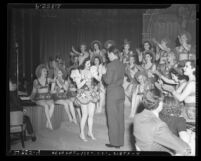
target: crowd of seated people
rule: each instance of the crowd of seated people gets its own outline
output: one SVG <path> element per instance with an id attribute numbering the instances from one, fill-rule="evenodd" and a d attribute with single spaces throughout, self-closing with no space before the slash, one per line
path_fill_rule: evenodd
<path id="1" fill-rule="evenodd" d="M 170 97 L 176 101 L 181 110 L 180 119 L 181 124 L 196 123 L 195 89 L 196 79 L 195 75 L 196 69 L 196 63 L 195 65 L 196 55 L 194 45 L 190 43 L 190 35 L 187 31 L 180 34 L 174 38 L 179 40 L 179 46 L 173 43 L 166 36 L 160 40 L 152 39 L 145 41 L 142 46 L 134 50 L 131 42 L 125 39 L 123 42 L 122 49 L 118 50 L 120 60 L 125 66 L 125 77 L 123 86 L 128 101 L 130 102 L 129 106 L 130 110 L 128 118 L 134 120 L 134 131 L 137 141 L 147 141 L 144 139 L 151 136 L 143 136 L 146 138 L 141 138 L 141 133 L 147 133 L 142 131 L 151 125 L 142 125 L 138 115 L 138 108 L 143 102 L 144 95 L 150 90 L 156 89 L 163 94 L 168 102 Z M 70 121 L 74 122 L 75 124 L 79 123 L 80 129 L 80 137 L 83 141 L 87 141 L 84 132 L 86 121 L 88 124 L 88 135 L 92 140 L 96 139 L 93 133 L 93 125 L 94 113 L 104 113 L 105 105 L 106 86 L 102 80 L 102 76 L 107 67 L 109 60 L 107 57 L 107 51 L 112 46 L 116 46 L 115 41 L 111 40 L 106 41 L 103 46 L 100 41 L 96 40 L 89 45 L 82 42 L 77 50 L 73 45 L 70 54 L 71 63 L 67 66 L 64 60 L 58 55 L 54 58 L 50 58 L 47 63 L 41 64 L 37 68 L 35 74 L 37 78 L 33 82 L 33 88 L 30 99 L 40 106 L 44 107 L 47 120 L 46 127 L 52 130 L 51 118 L 54 111 L 55 104 L 62 104 Z M 143 117 L 149 116 L 154 118 L 153 125 L 155 122 L 158 129 L 165 129 L 163 132 L 169 131 L 166 133 L 172 142 L 167 144 L 168 147 L 181 154 L 186 154 L 189 148 L 188 144 L 184 138 L 185 126 L 178 125 L 177 133 L 171 129 L 171 123 L 166 120 L 158 117 L 164 103 L 155 102 L 153 107 L 144 107 L 146 112 L 142 113 Z M 161 132 L 148 130 L 147 134 L 151 133 L 159 138 L 159 143 L 168 142 L 168 138 L 162 136 Z M 149 146 L 138 143 L 141 150 L 153 150 L 149 139 Z M 142 128 L 138 126 L 144 126 L 139 133 L 135 131 Z M 154 117 L 156 113 L 156 119 Z M 161 146 L 167 146 L 165 144 Z"/>

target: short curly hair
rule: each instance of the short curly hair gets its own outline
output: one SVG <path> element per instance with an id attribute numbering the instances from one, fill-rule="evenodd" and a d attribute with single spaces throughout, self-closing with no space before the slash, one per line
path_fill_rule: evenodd
<path id="1" fill-rule="evenodd" d="M 42 64 L 38 65 L 35 71 L 35 74 L 37 78 L 40 78 L 41 76 L 42 69 L 46 69 L 47 71 L 47 66 L 45 64 Z"/>
<path id="2" fill-rule="evenodd" d="M 145 107 L 145 109 L 150 110 L 154 110 L 158 108 L 160 101 L 164 100 L 163 99 L 163 95 L 162 94 L 158 89 L 154 88 L 154 89 L 147 90 L 146 93 L 145 91 L 142 99 L 142 102 Z"/>
<path id="3" fill-rule="evenodd" d="M 163 102 L 164 102 L 162 112 L 161 110 L 161 114 L 169 116 L 174 116 L 179 117 L 181 114 L 181 107 L 180 102 L 173 97 L 167 96 L 165 96 Z"/>

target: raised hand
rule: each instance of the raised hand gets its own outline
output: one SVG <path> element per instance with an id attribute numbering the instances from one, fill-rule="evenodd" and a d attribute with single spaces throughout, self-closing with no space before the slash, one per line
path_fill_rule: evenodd
<path id="1" fill-rule="evenodd" d="M 142 54 L 141 53 L 140 51 L 138 47 L 136 50 L 136 51 L 138 54 Z"/>

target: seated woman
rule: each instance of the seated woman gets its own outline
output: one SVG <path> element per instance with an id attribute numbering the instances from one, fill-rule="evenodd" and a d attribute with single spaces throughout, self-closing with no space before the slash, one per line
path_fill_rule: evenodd
<path id="1" fill-rule="evenodd" d="M 161 40 L 160 44 L 159 42 L 155 40 L 155 39 L 154 37 L 153 41 L 156 45 L 156 61 L 157 65 L 162 66 L 160 67 L 164 66 L 167 60 L 167 55 L 170 51 L 171 53 L 171 49 L 173 45 L 169 38 L 167 37 L 166 37 L 162 39 Z"/>
<path id="2" fill-rule="evenodd" d="M 45 112 L 47 120 L 46 125 L 46 127 L 52 130 L 53 128 L 51 122 L 51 118 L 53 114 L 54 110 L 54 102 L 50 93 L 49 86 L 51 81 L 50 78 L 47 78 L 47 69 L 45 65 L 44 64 L 40 64 L 36 69 L 35 73 L 37 78 L 37 79 L 34 80 L 33 85 L 33 89 L 30 97 L 32 101 L 34 101 L 36 104 L 41 106 L 45 108 Z"/>
<path id="3" fill-rule="evenodd" d="M 102 48 L 102 43 L 100 42 L 101 41 L 95 40 L 91 43 L 91 49 L 89 49 L 90 57 L 91 60 L 93 57 L 98 55 L 102 57 L 101 58 L 104 64 L 106 61 L 106 54 L 104 50 Z"/>
<path id="4" fill-rule="evenodd" d="M 178 60 L 180 63 L 180 65 L 184 65 L 185 63 L 185 61 L 190 60 L 194 60 L 196 59 L 195 52 L 196 54 L 195 49 L 195 47 L 190 44 L 191 38 L 191 36 L 189 32 L 184 31 L 182 32 L 178 35 L 179 44 L 181 44 L 175 48 L 175 50 L 178 56 Z"/>
<path id="5" fill-rule="evenodd" d="M 163 75 L 167 77 L 169 77 L 169 72 L 171 68 L 177 68 L 178 63 L 177 60 L 176 56 L 174 52 L 169 52 L 167 55 L 167 59 L 164 65 L 160 66 L 162 65 L 158 65 L 157 67 L 157 71 Z"/>
<path id="6" fill-rule="evenodd" d="M 129 58 L 131 54 L 132 56 L 133 52 L 132 50 L 131 52 L 130 46 L 130 42 L 129 41 L 125 39 L 124 42 L 123 49 L 121 53 L 120 54 L 120 61 L 124 63 L 124 64 L 128 64 L 129 62 Z"/>
<path id="7" fill-rule="evenodd" d="M 69 54 L 72 56 L 76 56 L 77 54 L 78 58 L 79 64 L 80 65 L 83 63 L 84 59 L 89 57 L 90 56 L 88 52 L 87 51 L 87 45 L 84 43 L 83 42 L 80 46 L 80 52 L 76 51 L 72 45 L 72 51 L 74 51 Z"/>
<path id="8" fill-rule="evenodd" d="M 155 75 L 156 73 L 159 77 L 160 78 L 159 83 L 157 82 L 155 83 L 156 87 L 165 93 L 166 91 L 162 89 L 162 85 L 164 84 L 174 87 L 174 89 L 177 91 L 178 90 L 185 85 L 188 79 L 188 77 L 183 74 L 181 70 L 182 69 L 176 68 L 171 68 L 169 71 L 170 78 L 168 78 L 162 75 L 157 71 L 155 71 Z"/>
<path id="9" fill-rule="evenodd" d="M 196 99 L 195 97 L 196 87 L 195 70 L 195 65 L 196 67 L 195 61 L 187 61 L 183 69 L 184 71 L 184 75 L 188 76 L 188 81 L 181 86 L 176 90 L 173 87 L 165 85 L 162 86 L 163 89 L 171 93 L 175 98 L 181 102 L 184 101 L 185 106 L 182 114 L 185 118 L 187 122 L 195 122 L 196 117 L 195 108 L 195 103 Z"/>
<path id="10" fill-rule="evenodd" d="M 131 103 L 131 107 L 130 118 L 133 118 L 135 115 L 140 104 L 142 100 L 142 97 L 147 90 L 151 88 L 151 83 L 148 78 L 147 73 L 142 71 L 140 73 L 140 71 L 135 74 L 135 79 L 136 79 L 138 83 L 137 86 L 134 86 L 132 97 Z"/>
<path id="11" fill-rule="evenodd" d="M 152 52 L 146 52 L 145 55 L 145 62 L 146 63 L 142 64 L 142 66 L 144 69 L 148 74 L 148 78 L 149 78 L 153 77 L 153 73 L 156 69 L 156 66 L 154 62 L 154 56 Z"/>
<path id="12" fill-rule="evenodd" d="M 93 66 L 95 66 L 97 71 L 96 71 L 98 75 L 100 81 L 97 84 L 97 85 L 99 89 L 98 92 L 99 90 L 100 99 L 97 103 L 97 108 L 96 112 L 98 113 L 102 113 L 102 109 L 104 108 L 105 104 L 105 95 L 106 93 L 105 88 L 102 81 L 101 82 L 102 74 L 102 68 L 104 68 L 105 67 L 102 62 L 102 57 L 98 55 L 94 55 L 96 56 L 92 57 L 91 61 Z"/>
<path id="13" fill-rule="evenodd" d="M 20 98 L 19 98 L 16 90 L 17 88 L 16 81 L 12 76 L 9 80 L 9 95 L 10 93 L 9 99 L 10 105 L 10 109 L 11 113 L 13 111 L 22 111 L 26 112 L 23 109 L 22 105 L 20 104 L 22 104 Z M 34 132 L 33 129 L 30 119 L 27 115 L 24 114 L 23 117 L 23 122 L 26 126 L 26 131 L 27 129 L 28 134 L 32 135 L 31 136 L 32 141 L 36 141 L 36 137 Z"/>
<path id="14" fill-rule="evenodd" d="M 143 49 L 142 50 L 144 51 L 140 51 L 139 47 L 138 49 L 137 47 L 136 51 L 138 55 L 139 64 L 141 65 L 145 63 L 144 61 L 145 55 L 145 53 L 149 51 L 149 52 L 153 52 L 153 48 L 151 42 L 149 41 L 144 41 L 143 45 Z"/>
<path id="15" fill-rule="evenodd" d="M 144 111 L 143 111 L 135 116 L 134 121 L 134 129 L 133 133 L 136 140 L 136 144 L 140 149 L 142 151 L 161 151 L 170 153 L 172 155 L 176 154 L 185 155 L 190 155 L 191 151 L 191 150 L 188 144 L 178 137 L 171 132 L 166 123 L 162 121 L 159 117 L 159 114 L 163 108 L 163 101 L 162 96 L 159 90 L 153 89 L 148 91 L 147 91 L 143 97 L 143 103 L 145 107 Z"/>
<path id="16" fill-rule="evenodd" d="M 65 71 L 60 68 L 58 68 L 57 72 L 55 74 L 54 83 L 52 83 L 51 89 L 51 93 L 53 93 L 53 97 L 55 101 L 56 104 L 60 104 L 65 106 L 64 107 L 69 118 L 70 122 L 72 122 L 72 121 L 76 124 L 77 124 L 77 120 L 75 114 L 73 103 L 71 100 L 72 99 L 67 98 L 67 93 L 69 86 L 68 82 L 64 79 L 65 75 Z M 70 112 L 69 110 L 70 108 Z"/>
<path id="17" fill-rule="evenodd" d="M 187 130 L 186 124 L 186 120 L 182 117 L 181 116 L 181 106 L 178 100 L 177 100 L 173 97 L 165 96 L 164 98 L 164 102 L 162 111 L 159 114 L 160 119 L 166 123 L 171 131 L 177 136 L 181 138 L 181 139 L 187 143 L 188 143 L 191 148 L 191 154 L 195 155 L 195 146 L 193 148 L 193 145 L 195 145 L 195 138 L 194 139 L 190 138 L 195 136 L 195 132 L 191 131 L 190 130 L 190 129 Z"/>
<path id="18" fill-rule="evenodd" d="M 73 71 L 78 69 L 75 67 L 73 67 L 69 72 L 68 82 L 69 86 L 69 90 L 67 92 L 67 96 L 73 103 L 73 105 L 77 113 L 79 118 L 79 123 L 81 120 L 81 112 L 80 105 L 76 103 L 75 98 L 76 100 L 77 92 L 77 88 L 76 84 L 72 79 L 70 76 Z"/>
<path id="19" fill-rule="evenodd" d="M 133 54 L 129 56 L 129 61 L 125 69 L 130 81 L 133 82 L 135 78 L 134 78 L 137 71 L 138 71 L 137 65 L 138 59 L 137 61 L 137 56 L 134 54 Z"/>
<path id="20" fill-rule="evenodd" d="M 137 55 L 133 54 L 129 56 L 129 61 L 126 66 L 125 69 L 125 75 L 124 80 L 123 87 L 125 91 L 126 98 L 124 103 L 129 102 L 129 106 L 132 101 L 132 97 L 134 88 L 137 84 L 137 82 L 135 78 L 135 75 L 138 70 L 139 70 L 137 66 L 137 64 L 138 60 Z"/>

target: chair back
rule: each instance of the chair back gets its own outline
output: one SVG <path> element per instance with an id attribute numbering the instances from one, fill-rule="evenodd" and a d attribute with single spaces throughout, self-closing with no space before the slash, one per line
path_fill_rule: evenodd
<path id="1" fill-rule="evenodd" d="M 23 112 L 21 111 L 14 111 L 10 112 L 10 126 L 15 126 L 24 124 L 23 123 Z"/>

